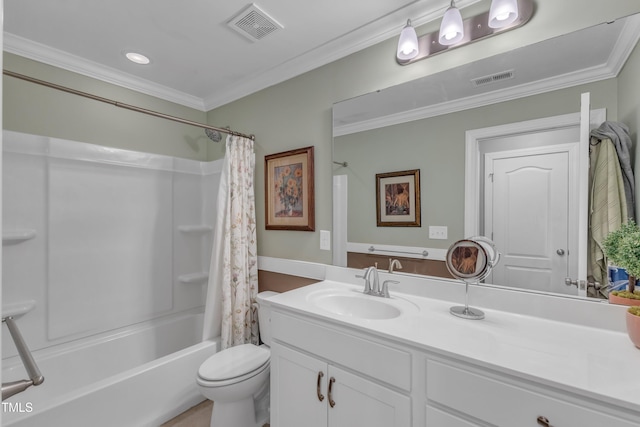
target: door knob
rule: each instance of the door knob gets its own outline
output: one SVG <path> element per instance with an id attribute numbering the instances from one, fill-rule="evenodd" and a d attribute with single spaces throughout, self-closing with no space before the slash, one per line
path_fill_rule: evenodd
<path id="1" fill-rule="evenodd" d="M 575 286 L 580 290 L 586 290 L 587 286 L 587 281 L 585 280 L 573 280 L 570 278 L 565 278 L 565 285 L 570 286 Z"/>
<path id="2" fill-rule="evenodd" d="M 558 255 L 563 256 L 565 253 L 566 252 L 562 249 L 558 249 L 556 252 Z"/>

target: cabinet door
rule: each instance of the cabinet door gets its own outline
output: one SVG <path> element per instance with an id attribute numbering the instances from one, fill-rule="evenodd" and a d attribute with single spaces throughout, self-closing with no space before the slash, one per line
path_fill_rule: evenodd
<path id="1" fill-rule="evenodd" d="M 271 347 L 271 425 L 275 427 L 327 427 L 327 364 L 314 358 L 305 355 L 274 342 Z M 320 381 L 320 389 L 316 388 Z"/>
<path id="2" fill-rule="evenodd" d="M 609 415 L 589 407 L 589 403 L 564 401 L 547 394 L 545 389 L 534 391 L 516 384 L 505 383 L 497 378 L 492 378 L 474 369 L 468 369 L 462 365 L 455 365 L 427 360 L 427 397 L 429 401 L 450 408 L 487 423 L 500 427 L 523 426 L 539 426 L 538 417 L 545 417 L 553 427 L 638 427 L 638 421 L 632 422 Z M 428 419 L 427 426 L 432 425 Z"/>
<path id="3" fill-rule="evenodd" d="M 379 427 L 409 427 L 411 423 L 411 413 L 409 397 L 396 392 L 365 379 L 330 365 L 329 369 L 328 386 L 328 398 L 336 404 L 332 407 L 328 404 L 329 427 L 352 427 L 356 426 Z M 330 384 L 332 377 L 334 382 Z"/>

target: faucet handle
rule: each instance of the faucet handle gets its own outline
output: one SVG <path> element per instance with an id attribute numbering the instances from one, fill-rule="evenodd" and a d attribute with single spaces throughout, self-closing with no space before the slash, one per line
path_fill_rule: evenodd
<path id="1" fill-rule="evenodd" d="M 396 284 L 400 283 L 399 281 L 391 280 L 385 280 L 382 285 L 382 288 L 380 292 L 380 296 L 386 298 L 390 298 L 388 287 L 389 284 Z"/>

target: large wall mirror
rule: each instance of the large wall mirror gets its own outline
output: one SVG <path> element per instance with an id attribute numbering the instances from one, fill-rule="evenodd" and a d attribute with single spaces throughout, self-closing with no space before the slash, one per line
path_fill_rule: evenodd
<path id="1" fill-rule="evenodd" d="M 517 150 L 528 155 L 553 152 L 549 158 L 571 157 L 574 145 L 579 143 L 581 94 L 590 92 L 591 128 L 596 127 L 605 120 L 621 122 L 629 126 L 635 149 L 640 103 L 640 48 L 636 48 L 640 33 L 640 14 L 605 23 L 386 89 L 337 103 L 333 107 L 333 161 L 334 193 L 334 264 L 347 265 L 347 253 L 431 261 L 432 265 L 420 274 L 443 276 L 446 249 L 454 242 L 474 234 L 491 235 L 488 215 L 500 215 L 500 208 L 491 209 L 483 203 L 489 193 L 503 194 L 503 189 L 492 190 L 478 184 L 477 230 L 469 231 L 469 203 L 465 201 L 469 178 L 483 180 L 497 172 L 485 170 L 485 160 L 474 172 L 467 169 L 470 146 L 478 147 L 483 158 L 500 165 L 507 152 Z M 421 223 L 420 227 L 380 226 L 376 223 L 376 174 L 420 170 L 419 195 L 408 194 L 421 202 Z M 578 295 L 575 287 L 565 285 L 564 278 L 572 275 L 576 267 L 568 267 L 553 279 L 528 273 L 536 269 L 535 264 L 524 275 L 501 278 L 493 274 L 485 281 L 509 287 L 567 295 Z M 567 259 L 580 250 L 576 231 L 562 229 L 550 233 L 567 237 L 564 243 L 547 243 L 558 257 Z M 569 191 L 552 196 L 563 202 L 568 211 L 575 210 L 576 185 L 578 181 L 570 164 L 563 174 L 573 176 L 565 184 Z M 522 206 L 523 225 L 540 217 L 526 202 L 541 204 L 525 188 Z M 535 232 L 535 227 L 520 226 L 519 241 L 527 240 L 527 232 Z M 547 167 L 547 157 L 540 157 L 543 168 Z M 406 268 L 400 272 L 416 273 Z"/>

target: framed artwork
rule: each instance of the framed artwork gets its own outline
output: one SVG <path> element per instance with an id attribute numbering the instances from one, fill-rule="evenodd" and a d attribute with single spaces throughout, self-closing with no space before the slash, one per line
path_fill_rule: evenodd
<path id="1" fill-rule="evenodd" d="M 265 156 L 265 227 L 269 230 L 288 230 L 315 231 L 314 186 L 314 147 L 312 146 Z"/>
<path id="2" fill-rule="evenodd" d="M 420 200 L 420 172 L 417 168 L 416 170 L 411 170 L 376 174 L 376 188 L 377 226 L 412 227 L 421 227 Z"/>

